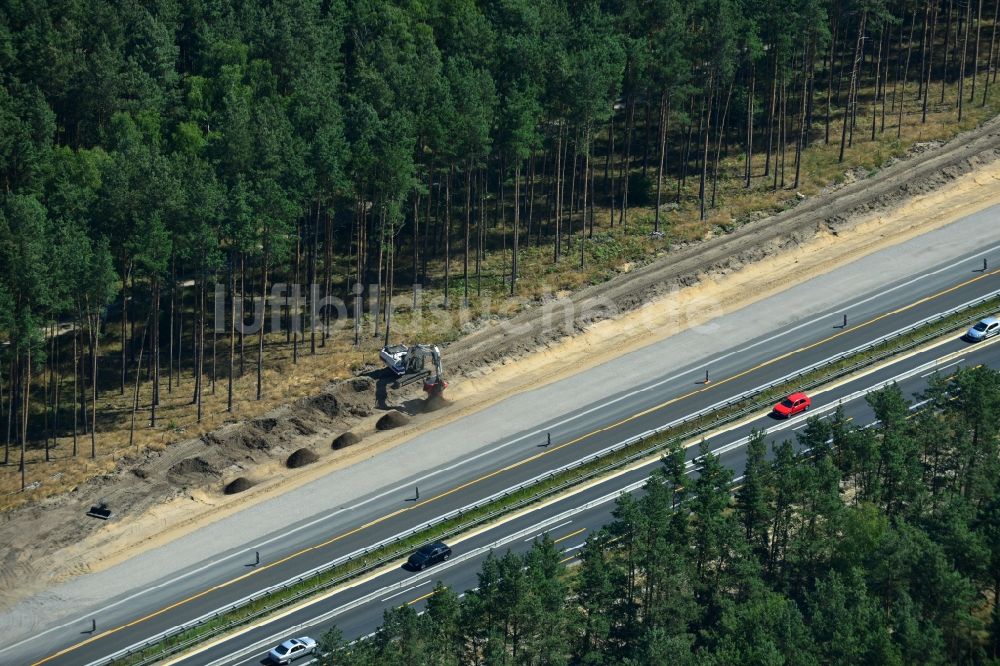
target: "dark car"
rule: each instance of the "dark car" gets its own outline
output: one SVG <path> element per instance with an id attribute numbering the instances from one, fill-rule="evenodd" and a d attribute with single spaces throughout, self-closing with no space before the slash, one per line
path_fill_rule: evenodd
<path id="1" fill-rule="evenodd" d="M 410 556 L 407 562 L 408 568 L 419 571 L 429 566 L 448 560 L 452 553 L 451 548 L 439 541 L 424 546 L 419 549 Z"/>
<path id="2" fill-rule="evenodd" d="M 804 411 L 808 410 L 811 405 L 811 399 L 804 393 L 798 392 L 790 395 L 781 402 L 774 406 L 772 414 L 780 418 L 787 418 Z"/>

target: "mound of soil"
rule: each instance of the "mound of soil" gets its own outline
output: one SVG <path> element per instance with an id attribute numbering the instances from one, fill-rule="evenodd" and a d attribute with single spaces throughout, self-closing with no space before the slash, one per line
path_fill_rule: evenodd
<path id="1" fill-rule="evenodd" d="M 252 425 L 265 433 L 269 433 L 276 428 L 278 424 L 278 419 L 271 417 L 263 417 L 250 421 Z"/>
<path id="2" fill-rule="evenodd" d="M 337 450 L 343 449 L 356 444 L 361 441 L 360 437 L 351 431 L 347 431 L 335 438 L 332 443 L 332 449 Z"/>
<path id="3" fill-rule="evenodd" d="M 427 413 L 436 411 L 451 405 L 452 403 L 440 395 L 433 395 L 424 400 L 420 410 L 424 413 Z"/>
<path id="4" fill-rule="evenodd" d="M 207 444 L 215 445 L 225 449 L 247 449 L 261 451 L 269 451 L 272 444 L 266 433 L 248 423 L 244 423 L 226 427 L 214 432 L 207 433 L 204 437 Z"/>
<path id="5" fill-rule="evenodd" d="M 357 377 L 351 380 L 350 384 L 354 391 L 359 393 L 364 392 L 369 392 L 373 391 L 375 387 L 375 383 L 373 379 L 369 377 Z"/>
<path id="6" fill-rule="evenodd" d="M 308 405 L 313 408 L 319 411 L 329 418 L 336 418 L 341 415 L 341 407 L 340 402 L 334 394 L 327 390 L 309 399 L 308 400 Z"/>
<path id="7" fill-rule="evenodd" d="M 318 461 L 318 457 L 316 453 L 306 448 L 301 448 L 292 453 L 289 457 L 286 462 L 287 467 L 292 469 L 302 467 Z"/>
<path id="8" fill-rule="evenodd" d="M 254 486 L 254 482 L 244 477 L 238 477 L 227 484 L 224 488 L 224 494 L 231 495 L 239 493 L 247 490 Z"/>
<path id="9" fill-rule="evenodd" d="M 392 429 L 407 425 L 410 421 L 410 418 L 398 411 L 393 410 L 387 413 L 378 420 L 376 424 L 376 428 L 383 431 Z"/>
<path id="10" fill-rule="evenodd" d="M 219 476 L 219 472 L 208 462 L 202 458 L 196 457 L 184 459 L 170 468 L 169 473 L 176 476 L 207 475 Z"/>

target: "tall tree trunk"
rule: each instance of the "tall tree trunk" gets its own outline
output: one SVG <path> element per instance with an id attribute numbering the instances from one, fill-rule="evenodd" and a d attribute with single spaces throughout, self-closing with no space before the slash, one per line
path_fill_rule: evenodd
<path id="1" fill-rule="evenodd" d="M 654 233 L 660 233 L 660 220 L 662 201 L 663 180 L 666 163 L 666 140 L 668 129 L 670 95 L 665 91 L 661 91 L 660 100 L 658 151 L 656 197 L 656 207 L 654 219 Z M 593 217 L 591 217 L 590 236 L 593 237 Z M 596 197 L 596 193 L 592 193 L 592 197 Z"/>
<path id="2" fill-rule="evenodd" d="M 982 106 L 986 105 L 987 101 L 989 85 L 991 81 L 991 76 L 995 76 L 994 71 L 994 49 L 996 38 L 998 17 L 1000 19 L 1000 0 L 997 0 L 994 4 L 994 14 L 991 35 L 986 75 L 984 80 Z"/>
<path id="3" fill-rule="evenodd" d="M 472 186 L 471 175 L 472 177 L 472 161 L 471 158 L 466 161 L 465 195 L 465 216 L 463 233 L 464 237 L 463 260 L 463 307 L 469 307 L 469 256 L 470 250 Z"/>
<path id="4" fill-rule="evenodd" d="M 316 355 L 316 328 L 318 311 L 317 306 L 318 287 L 317 262 L 321 208 L 321 202 L 317 198 L 316 207 L 316 215 L 313 222 L 313 236 L 310 248 L 308 272 L 308 285 L 310 340 L 310 355 Z"/>
<path id="5" fill-rule="evenodd" d="M 609 204 L 610 221 L 610 225 L 613 230 L 615 222 L 615 215 L 616 197 L 614 185 L 614 175 L 613 170 L 609 171 L 611 160 L 615 152 L 615 124 L 614 120 L 615 116 L 615 112 L 614 103 L 612 103 L 612 112 L 609 121 L 609 142 L 605 165 L 605 175 L 607 192 Z"/>
<path id="6" fill-rule="evenodd" d="M 943 104 L 945 100 L 946 85 L 948 80 L 948 67 L 949 49 L 951 33 L 952 14 L 953 0 L 948 0 L 948 7 L 946 17 L 945 40 L 943 56 L 943 65 L 941 75 L 941 86 L 940 103 Z"/>
<path id="7" fill-rule="evenodd" d="M 26 487 L 26 447 L 30 401 L 30 388 L 32 375 L 31 370 L 31 348 L 29 343 L 26 352 L 26 361 L 24 365 L 24 380 L 22 384 L 22 403 L 20 428 L 21 432 L 20 443 L 20 463 L 21 491 L 24 491 Z"/>
<path id="8" fill-rule="evenodd" d="M 72 346 L 73 350 L 73 414 L 72 437 L 72 456 L 75 458 L 78 454 L 78 418 L 79 412 L 77 408 L 77 404 L 80 396 L 78 387 L 79 367 L 79 331 L 81 326 L 78 316 L 74 323 Z"/>
<path id="9" fill-rule="evenodd" d="M 751 62 L 750 88 L 747 100 L 747 115 L 746 154 L 744 174 L 745 187 L 750 189 L 751 185 L 752 172 L 754 111 L 755 77 L 755 70 Z"/>
<path id="10" fill-rule="evenodd" d="M 651 107 L 649 99 L 649 94 L 647 93 L 644 100 L 644 105 L 645 119 L 643 135 L 643 160 L 642 173 L 644 177 L 647 175 L 648 169 L 649 135 L 651 124 Z"/>
<path id="11" fill-rule="evenodd" d="M 332 221 L 330 205 L 324 208 L 323 220 L 324 242 L 323 248 L 324 254 L 324 306 L 322 311 L 323 315 L 323 335 L 321 339 L 321 346 L 325 348 L 327 340 L 330 336 L 330 310 L 329 306 L 332 283 L 333 244 Z M 414 241 L 414 280 L 416 275 L 416 235 Z"/>
<path id="12" fill-rule="evenodd" d="M 824 142 L 827 146 L 830 141 L 830 123 L 832 107 L 833 76 L 835 51 L 837 43 L 839 24 L 839 15 L 835 13 L 832 35 L 828 60 L 828 79 L 825 122 L 825 137 Z"/>
<path id="13" fill-rule="evenodd" d="M 231 296 L 230 311 L 229 344 L 227 382 L 227 404 L 226 411 L 232 414 L 233 408 L 236 332 L 237 328 L 236 285 L 235 254 L 230 250 L 229 273 L 228 283 Z"/>
<path id="14" fill-rule="evenodd" d="M 783 70 L 780 77 L 779 98 L 779 104 L 778 143 L 777 152 L 775 158 L 774 189 L 777 190 L 780 176 L 780 186 L 784 189 L 785 181 L 785 165 L 787 134 L 787 84 L 785 78 L 785 73 Z"/>
<path id="15" fill-rule="evenodd" d="M 554 203 L 555 211 L 555 221 L 553 255 L 553 263 L 558 262 L 561 255 L 561 224 L 562 202 L 561 191 L 563 171 L 563 159 L 562 155 L 563 133 L 563 124 L 560 122 L 557 129 L 557 139 L 555 165 L 555 199 Z M 612 226 L 614 221 L 612 211 Z"/>
<path id="16" fill-rule="evenodd" d="M 764 174 L 765 178 L 769 176 L 771 168 L 771 161 L 775 128 L 775 124 L 777 109 L 778 60 L 779 56 L 775 48 L 773 55 L 773 71 L 771 91 L 771 99 L 768 118 L 766 152 Z"/>
<path id="17" fill-rule="evenodd" d="M 806 110 L 807 104 L 806 100 L 809 87 L 809 82 L 812 76 L 813 66 L 812 43 L 810 40 L 806 46 L 803 63 L 803 79 L 799 126 L 799 131 L 796 143 L 795 164 L 795 174 L 792 188 L 798 190 L 800 180 L 801 164 L 802 154 L 807 134 Z"/>
<path id="18" fill-rule="evenodd" d="M 479 180 L 481 184 L 480 201 L 477 223 L 476 280 L 477 278 L 477 297 L 481 297 L 482 293 L 482 262 L 484 247 L 484 243 L 486 219 L 486 212 L 488 196 L 488 158 L 486 166 L 480 169 Z"/>
<path id="19" fill-rule="evenodd" d="M 707 111 L 705 115 L 704 142 L 703 141 L 702 162 L 700 172 L 700 184 L 699 188 L 700 208 L 700 219 L 705 220 L 706 201 L 705 202 L 708 161 L 709 139 L 711 128 L 711 118 L 715 93 L 714 71 L 709 76 L 707 94 Z"/>
<path id="20" fill-rule="evenodd" d="M 589 119 L 586 123 L 584 133 L 584 161 L 582 197 L 582 213 L 580 247 L 580 269 L 583 270 L 585 263 L 585 252 L 587 241 L 587 237 L 585 233 L 587 226 L 588 179 L 590 167 L 590 155 L 591 127 Z M 590 233 L 592 237 L 593 225 L 593 221 L 591 218 L 590 227 Z M 647 131 L 648 133 L 648 125 L 649 117 L 647 112 Z"/>
<path id="21" fill-rule="evenodd" d="M 629 175 L 631 167 L 632 155 L 631 150 L 634 131 L 634 124 L 635 102 L 634 95 L 630 95 L 628 103 L 629 108 L 626 132 L 626 146 L 624 162 L 622 166 L 622 172 L 623 176 L 622 185 L 622 203 L 620 213 L 620 222 L 623 227 L 623 233 L 626 233 L 628 208 L 629 182 Z M 574 159 L 574 174 L 576 167 L 576 159 Z"/>
<path id="22" fill-rule="evenodd" d="M 982 0 L 978 0 L 978 6 L 976 18 L 976 25 L 972 82 L 969 102 L 973 101 L 975 97 L 979 61 L 982 13 Z"/>
<path id="23" fill-rule="evenodd" d="M 516 295 L 516 284 L 518 276 L 518 251 L 521 201 L 520 200 L 520 185 L 521 161 L 520 157 L 515 156 L 514 190 L 513 233 L 510 288 L 510 296 Z"/>
<path id="24" fill-rule="evenodd" d="M 416 192 L 413 196 L 413 214 L 412 237 L 412 278 L 411 282 L 412 298 L 412 307 L 415 312 L 418 305 L 418 284 L 419 280 L 418 267 L 418 246 L 419 224 L 419 214 L 420 194 Z"/>
<path id="25" fill-rule="evenodd" d="M 924 69 L 927 64 L 927 54 L 928 32 L 930 24 L 930 12 L 931 10 L 929 2 L 925 2 L 924 8 L 925 10 L 923 21 L 923 29 L 921 42 L 920 63 L 920 75 L 918 78 L 918 84 L 917 99 L 922 99 L 923 95 L 924 77 Z"/>
<path id="26" fill-rule="evenodd" d="M 256 400 L 261 400 L 263 396 L 263 362 L 264 340 L 266 329 L 268 299 L 267 299 L 269 259 L 269 229 L 265 228 L 264 233 L 261 273 L 261 294 L 262 302 L 260 327 L 258 336 L 256 372 Z"/>
<path id="27" fill-rule="evenodd" d="M 139 391 L 140 373 L 143 351 L 149 326 L 147 322 L 146 330 L 145 328 L 140 345 L 138 359 L 136 367 L 135 376 L 134 389 L 132 398 L 129 440 L 130 450 L 134 443 L 135 421 L 139 403 Z"/>
<path id="28" fill-rule="evenodd" d="M 903 75 L 901 83 L 901 90 L 899 100 L 897 132 L 897 138 L 901 137 L 901 131 L 903 120 L 903 114 L 905 102 L 905 95 L 906 85 L 908 78 L 908 71 L 912 48 L 913 35 L 915 24 L 916 9 L 912 14 L 910 31 L 907 43 L 907 47 L 905 63 L 903 70 Z"/>
<path id="29" fill-rule="evenodd" d="M 125 395 L 125 390 L 127 366 L 127 349 L 128 299 L 129 293 L 128 284 L 131 270 L 131 261 L 126 254 L 123 264 L 122 280 L 121 321 L 120 337 L 121 339 L 121 370 L 120 395 Z"/>
<path id="30" fill-rule="evenodd" d="M 394 278 L 395 272 L 394 268 L 395 252 L 395 235 L 390 227 L 388 242 L 388 254 L 386 284 L 386 291 L 384 299 L 385 325 L 384 346 L 390 345 L 391 327 L 392 303 L 392 298 L 394 286 Z M 394 222 L 389 223 L 394 226 Z"/>
<path id="31" fill-rule="evenodd" d="M 882 50 L 885 37 L 885 31 L 884 27 L 880 31 L 879 38 L 875 74 L 874 98 L 872 108 L 871 142 L 876 140 L 876 126 L 877 122 L 880 78 L 881 72 Z"/>
<path id="32" fill-rule="evenodd" d="M 205 258 L 203 255 L 202 260 L 203 268 L 200 282 L 199 299 L 198 343 L 199 347 L 197 352 L 198 364 L 197 368 L 198 378 L 197 420 L 200 424 L 202 418 L 204 374 L 205 352 L 205 330 L 206 308 L 206 281 L 207 277 L 204 271 L 204 266 Z"/>
<path id="33" fill-rule="evenodd" d="M 160 386 L 159 332 L 160 312 L 160 288 L 159 277 L 152 280 L 152 297 L 153 305 L 151 338 L 152 384 L 152 390 L 150 406 L 150 427 L 155 428 L 157 416 L 156 412 L 160 398 Z"/>
<path id="34" fill-rule="evenodd" d="M 444 236 L 444 261 L 445 265 L 444 280 L 444 306 L 446 310 L 449 306 L 450 276 L 450 244 L 451 222 L 451 210 L 452 202 L 450 196 L 450 188 L 454 172 L 454 163 L 450 166 L 445 186 L 445 213 Z"/>
<path id="35" fill-rule="evenodd" d="M 859 20 L 855 51 L 852 64 L 850 84 L 847 104 L 843 121 L 841 142 L 838 161 L 843 163 L 848 127 L 853 117 L 853 110 L 852 106 L 855 100 L 855 94 L 860 56 L 864 34 L 865 25 L 867 17 L 867 10 L 863 11 Z"/>
<path id="36" fill-rule="evenodd" d="M 712 210 L 716 207 L 716 198 L 718 178 L 719 166 L 721 152 L 731 96 L 735 80 L 735 77 L 731 82 L 727 91 L 723 114 L 721 120 L 716 129 L 717 139 L 717 147 L 713 167 L 713 175 L 711 205 Z"/>
<path id="37" fill-rule="evenodd" d="M 18 419 L 20 398 L 19 388 L 20 380 L 20 368 L 18 362 L 18 356 L 15 352 L 13 346 L 11 346 L 10 371 L 10 387 L 8 405 L 7 424 L 5 438 L 4 461 L 5 466 L 10 463 L 10 445 L 12 440 L 18 436 L 18 431 L 15 427 L 15 423 Z"/>
<path id="38" fill-rule="evenodd" d="M 964 91 L 964 84 L 966 73 L 966 59 L 967 55 L 971 18 L 971 10 L 972 0 L 967 0 L 966 4 L 967 10 L 965 18 L 965 28 L 960 65 L 958 85 L 958 113 L 957 118 L 959 122 L 962 120 Z"/>
<path id="39" fill-rule="evenodd" d="M 926 74 L 926 82 L 924 88 L 921 123 L 926 124 L 928 103 L 928 99 L 930 91 L 931 79 L 933 68 L 934 43 L 936 35 L 936 31 L 938 16 L 938 8 L 935 4 L 931 32 L 928 47 Z"/>
<path id="40" fill-rule="evenodd" d="M 527 222 L 526 223 L 526 243 L 530 245 L 534 221 L 535 188 L 537 179 L 536 166 L 536 151 L 532 149 L 529 160 L 528 183 L 525 194 L 527 198 L 526 205 Z M 540 228 L 540 224 L 536 225 Z M 540 234 L 538 239 L 540 242 Z M 536 242 L 536 246 L 540 243 Z"/>
<path id="41" fill-rule="evenodd" d="M 91 420 L 90 432 L 91 438 L 91 458 L 96 459 L 96 419 L 99 377 L 98 376 L 98 360 L 100 328 L 100 319 L 98 314 L 92 314 L 90 326 L 91 332 L 90 337 L 91 347 L 90 351 L 91 359 L 91 383 L 92 389 Z"/>

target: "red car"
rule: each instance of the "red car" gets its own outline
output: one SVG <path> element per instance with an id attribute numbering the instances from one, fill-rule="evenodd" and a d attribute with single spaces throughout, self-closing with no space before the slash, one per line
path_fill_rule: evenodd
<path id="1" fill-rule="evenodd" d="M 811 399 L 804 393 L 798 392 L 790 395 L 781 402 L 775 405 L 773 409 L 773 414 L 778 417 L 783 418 L 788 418 L 806 410 L 811 406 Z"/>

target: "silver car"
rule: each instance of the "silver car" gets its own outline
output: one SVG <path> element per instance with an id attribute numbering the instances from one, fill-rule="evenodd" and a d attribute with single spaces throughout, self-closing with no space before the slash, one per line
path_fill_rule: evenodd
<path id="1" fill-rule="evenodd" d="M 975 342 L 981 341 L 1000 333 L 1000 321 L 995 317 L 987 317 L 980 321 L 967 331 L 965 337 L 968 341 Z"/>
<path id="2" fill-rule="evenodd" d="M 317 651 L 317 644 L 315 640 L 307 636 L 290 639 L 271 649 L 268 654 L 270 660 L 276 664 L 287 664 L 300 657 L 313 654 Z"/>

